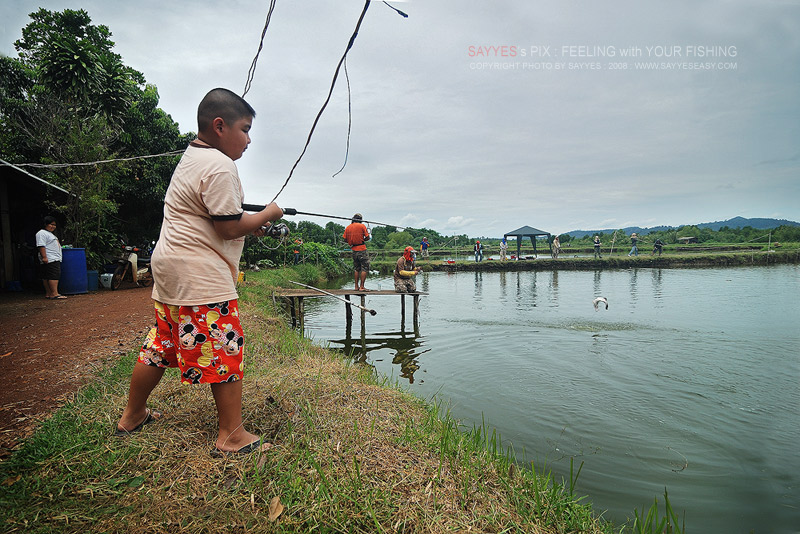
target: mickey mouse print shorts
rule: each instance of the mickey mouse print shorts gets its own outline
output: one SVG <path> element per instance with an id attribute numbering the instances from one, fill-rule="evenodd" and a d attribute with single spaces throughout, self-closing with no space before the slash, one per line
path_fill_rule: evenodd
<path id="1" fill-rule="evenodd" d="M 159 367 L 180 367 L 182 383 L 194 384 L 234 382 L 243 378 L 243 352 L 244 338 L 239 316 L 237 299 L 219 303 L 196 306 L 167 305 L 155 300 L 156 325 L 151 328 L 139 353 L 138 361 L 147 365 Z"/>

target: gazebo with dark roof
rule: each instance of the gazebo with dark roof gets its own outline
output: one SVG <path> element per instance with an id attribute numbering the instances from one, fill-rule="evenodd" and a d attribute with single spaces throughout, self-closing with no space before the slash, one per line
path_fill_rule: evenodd
<path id="1" fill-rule="evenodd" d="M 509 233 L 504 234 L 505 238 L 512 236 L 516 237 L 517 243 L 517 259 L 520 259 L 520 251 L 522 239 L 525 237 L 530 237 L 533 245 L 535 255 L 537 254 L 536 245 L 536 237 L 543 236 L 547 237 L 548 245 L 552 252 L 552 246 L 550 242 L 550 233 L 528 226 L 524 226 Z"/>

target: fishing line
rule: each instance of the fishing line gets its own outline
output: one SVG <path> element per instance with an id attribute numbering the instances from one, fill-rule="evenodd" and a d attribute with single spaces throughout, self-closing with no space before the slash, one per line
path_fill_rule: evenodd
<path id="1" fill-rule="evenodd" d="M 257 62 L 261 51 L 263 47 L 264 40 L 276 2 L 276 0 L 271 0 L 264 27 L 261 36 L 260 42 L 256 53 L 249 68 L 244 90 L 242 97 L 244 97 L 250 89 L 255 74 Z"/>
<path id="2" fill-rule="evenodd" d="M 290 180 L 296 168 L 306 152 L 311 140 L 313 134 L 322 114 L 330 101 L 340 69 L 346 58 L 347 54 L 353 45 L 365 15 L 370 4 L 370 0 L 366 0 L 365 4 L 358 21 L 355 30 L 351 36 L 345 51 L 336 68 L 333 77 L 327 97 L 316 117 L 313 123 L 305 144 L 301 153 L 292 167 L 288 176 L 281 188 L 270 203 L 274 202 L 284 189 Z"/>
<path id="3" fill-rule="evenodd" d="M 392 9 L 405 18 L 408 18 L 408 15 L 402 11 L 394 7 L 389 4 L 384 0 L 383 3 Z"/>
<path id="4" fill-rule="evenodd" d="M 346 59 L 345 57 L 344 66 L 345 77 L 347 83 L 348 105 L 348 125 L 346 149 L 344 162 L 341 168 L 331 176 L 334 178 L 343 171 L 347 163 L 349 154 L 352 118 L 351 91 Z"/>

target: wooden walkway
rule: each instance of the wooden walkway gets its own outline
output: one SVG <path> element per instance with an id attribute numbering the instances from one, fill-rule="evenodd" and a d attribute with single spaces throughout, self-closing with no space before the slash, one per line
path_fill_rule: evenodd
<path id="1" fill-rule="evenodd" d="M 304 298 L 318 298 L 322 297 L 329 298 L 333 295 L 344 298 L 347 302 L 351 301 L 351 297 L 359 297 L 360 301 L 352 304 L 359 304 L 363 309 L 359 310 L 361 315 L 361 326 L 363 331 L 367 313 L 366 308 L 366 298 L 376 296 L 400 296 L 401 306 L 401 322 L 405 324 L 406 295 L 413 298 L 413 317 L 414 331 L 418 330 L 419 304 L 419 297 L 428 295 L 423 292 L 399 293 L 393 290 L 380 290 L 358 291 L 354 289 L 324 289 L 330 295 L 309 289 L 297 289 L 283 288 L 273 292 L 273 300 L 280 298 L 286 302 L 288 312 L 292 321 L 292 327 L 299 327 L 302 332 L 304 328 Z M 352 305 L 344 303 L 346 318 L 346 326 L 349 332 L 352 326 L 353 309 Z"/>

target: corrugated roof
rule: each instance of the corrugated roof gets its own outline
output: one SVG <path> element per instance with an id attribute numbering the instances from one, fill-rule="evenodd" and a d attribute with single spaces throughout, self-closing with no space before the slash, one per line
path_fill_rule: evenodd
<path id="1" fill-rule="evenodd" d="M 72 195 L 70 192 L 43 179 L 37 176 L 32 174 L 24 169 L 18 166 L 8 162 L 0 158 L 0 166 L 7 167 L 14 169 L 18 173 L 24 175 L 29 178 L 39 182 L 44 185 L 51 188 L 55 189 L 68 195 Z"/>

